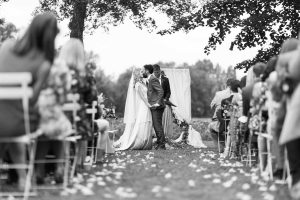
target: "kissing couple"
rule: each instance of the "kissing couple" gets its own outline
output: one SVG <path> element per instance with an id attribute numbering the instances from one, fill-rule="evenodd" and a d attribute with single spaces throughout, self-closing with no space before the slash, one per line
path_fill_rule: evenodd
<path id="1" fill-rule="evenodd" d="M 152 132 L 154 127 L 157 138 L 157 145 L 154 149 L 161 150 L 165 150 L 165 137 L 162 123 L 162 119 L 165 107 L 164 98 L 164 91 L 159 79 L 154 74 L 161 74 L 159 65 L 145 65 L 142 69 L 138 68 L 134 68 L 128 89 L 124 117 L 125 129 L 123 134 L 115 144 L 116 150 L 152 150 Z M 166 77 L 159 77 L 162 79 Z"/>

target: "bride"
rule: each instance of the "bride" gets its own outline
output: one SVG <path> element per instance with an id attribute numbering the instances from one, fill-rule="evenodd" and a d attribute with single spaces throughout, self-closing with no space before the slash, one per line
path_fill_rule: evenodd
<path id="1" fill-rule="evenodd" d="M 138 68 L 133 70 L 133 74 L 130 81 L 127 96 L 125 110 L 124 118 L 124 122 L 126 125 L 125 130 L 123 134 L 119 140 L 114 144 L 116 150 L 151 150 L 152 148 L 152 118 L 150 109 L 150 105 L 147 99 L 147 87 L 143 80 L 142 70 Z"/>

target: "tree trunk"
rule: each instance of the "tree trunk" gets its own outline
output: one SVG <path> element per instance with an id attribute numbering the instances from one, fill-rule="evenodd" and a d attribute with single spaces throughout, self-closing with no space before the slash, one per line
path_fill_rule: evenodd
<path id="1" fill-rule="evenodd" d="M 86 20 L 87 5 L 87 1 L 85 0 L 74 0 L 73 3 L 73 15 L 70 21 L 69 25 L 70 31 L 71 29 L 70 37 L 73 38 L 77 38 L 81 40 L 83 43 L 83 37 L 85 18 Z"/>

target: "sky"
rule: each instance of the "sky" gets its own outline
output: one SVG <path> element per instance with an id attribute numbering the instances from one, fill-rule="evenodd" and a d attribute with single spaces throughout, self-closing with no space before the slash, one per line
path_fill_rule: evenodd
<path id="1" fill-rule="evenodd" d="M 86 51 L 92 51 L 99 55 L 98 65 L 108 74 L 116 78 L 119 74 L 123 72 L 128 68 L 133 66 L 142 67 L 144 64 L 161 62 L 174 62 L 178 65 L 183 63 L 194 64 L 199 60 L 210 59 L 214 64 L 218 64 L 224 69 L 231 65 L 234 65 L 246 59 L 252 58 L 257 52 L 257 48 L 248 49 L 244 51 L 229 51 L 230 43 L 238 31 L 233 29 L 232 34 L 228 35 L 222 45 L 218 46 L 216 50 L 209 55 L 204 54 L 204 48 L 208 41 L 208 39 L 213 30 L 206 27 L 200 27 L 188 33 L 179 32 L 169 35 L 163 36 L 136 28 L 132 22 L 127 19 L 124 23 L 116 27 L 112 27 L 107 33 L 102 29 L 95 30 L 92 35 L 88 34 L 84 35 L 84 43 Z M 20 36 L 29 24 L 32 18 L 32 13 L 35 8 L 39 4 L 39 0 L 11 0 L 1 5 L 0 10 L 0 16 L 6 19 L 6 21 L 14 23 L 20 30 Z M 63 45 L 68 39 L 69 30 L 66 21 L 59 23 L 59 26 L 61 31 L 56 40 L 57 46 Z M 237 71 L 238 78 L 244 75 L 242 71 Z"/>

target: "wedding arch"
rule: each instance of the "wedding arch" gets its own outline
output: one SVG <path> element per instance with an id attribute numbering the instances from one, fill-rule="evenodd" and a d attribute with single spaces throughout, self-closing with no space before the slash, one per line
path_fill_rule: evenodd
<path id="1" fill-rule="evenodd" d="M 180 116 L 177 116 L 183 119 L 188 123 L 191 124 L 191 84 L 190 71 L 189 69 L 163 68 L 162 71 L 164 71 L 170 83 L 171 94 L 170 101 L 176 105 L 177 106 L 172 109 Z"/>

